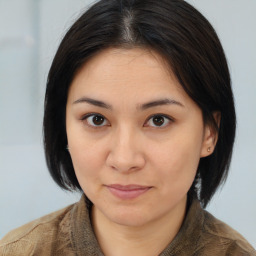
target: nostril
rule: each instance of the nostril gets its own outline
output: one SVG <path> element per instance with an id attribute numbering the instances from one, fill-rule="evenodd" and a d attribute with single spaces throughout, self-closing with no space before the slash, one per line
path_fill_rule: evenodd
<path id="1" fill-rule="evenodd" d="M 122 172 L 130 172 L 139 170 L 144 167 L 145 161 L 142 155 L 138 153 L 137 153 L 132 156 L 124 158 L 117 154 L 114 154 L 112 151 L 112 153 L 108 155 L 106 162 L 107 166 L 109 166 L 111 169 Z"/>

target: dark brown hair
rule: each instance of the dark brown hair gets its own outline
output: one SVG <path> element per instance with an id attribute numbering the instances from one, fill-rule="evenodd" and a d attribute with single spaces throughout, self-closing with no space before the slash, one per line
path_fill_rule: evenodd
<path id="1" fill-rule="evenodd" d="M 221 183 L 226 179 L 230 163 L 235 135 L 236 120 L 233 97 L 229 72 L 224 52 L 216 33 L 205 17 L 185 1 L 178 0 L 101 0 L 89 8 L 70 28 L 63 39 L 58 49 L 49 72 L 45 100 L 44 127 L 44 142 L 46 159 L 49 170 L 56 183 L 61 187 L 68 190 L 81 189 L 75 174 L 70 156 L 66 149 L 67 141 L 65 122 L 66 101 L 69 87 L 76 72 L 83 64 L 100 51 L 109 47 L 130 48 L 139 47 L 152 49 L 162 55 L 186 92 L 196 103 L 202 111 L 205 123 L 211 124 L 218 133 L 218 140 L 213 154 L 200 160 L 196 177 L 188 195 L 198 197 L 204 207 L 206 206 Z M 219 129 L 213 117 L 213 111 L 218 111 L 222 114 Z"/>

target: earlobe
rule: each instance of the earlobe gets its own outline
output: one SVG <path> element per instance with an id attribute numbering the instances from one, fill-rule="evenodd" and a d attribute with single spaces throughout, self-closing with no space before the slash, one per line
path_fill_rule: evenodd
<path id="1" fill-rule="evenodd" d="M 212 130 L 215 130 L 208 125 L 205 127 L 205 131 L 203 141 L 201 152 L 201 157 L 206 157 L 210 155 L 211 155 L 214 150 L 216 139 L 215 132 Z"/>
<path id="2" fill-rule="evenodd" d="M 212 154 L 215 148 L 218 138 L 218 127 L 219 129 L 221 115 L 220 112 L 214 112 L 213 115 L 217 126 L 215 129 L 214 125 L 208 124 L 205 125 L 204 135 L 201 152 L 201 157 L 206 157 Z"/>

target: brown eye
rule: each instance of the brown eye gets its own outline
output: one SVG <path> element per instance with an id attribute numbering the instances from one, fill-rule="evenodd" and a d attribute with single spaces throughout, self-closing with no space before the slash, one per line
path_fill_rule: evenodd
<path id="1" fill-rule="evenodd" d="M 155 126 L 162 126 L 164 124 L 165 120 L 166 119 L 162 116 L 155 116 L 154 118 L 153 116 L 152 122 L 153 122 Z"/>
<path id="2" fill-rule="evenodd" d="M 108 123 L 105 117 L 101 115 L 97 114 L 89 114 L 91 115 L 87 116 L 84 118 L 83 119 L 89 126 L 96 127 L 100 127 L 108 125 Z"/>
<path id="3" fill-rule="evenodd" d="M 95 125 L 102 125 L 103 124 L 105 119 L 104 118 L 104 117 L 98 115 L 94 115 L 96 116 L 93 116 L 92 121 Z"/>
<path id="4" fill-rule="evenodd" d="M 159 115 L 155 115 L 148 119 L 148 120 L 145 126 L 157 127 L 162 128 L 169 125 L 173 120 L 171 118 L 164 115 L 158 114 Z"/>

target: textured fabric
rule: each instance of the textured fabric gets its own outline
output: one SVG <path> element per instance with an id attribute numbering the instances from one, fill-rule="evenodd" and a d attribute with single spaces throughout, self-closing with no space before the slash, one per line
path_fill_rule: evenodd
<path id="1" fill-rule="evenodd" d="M 73 255 L 82 256 L 101 256 L 103 255 L 93 231 L 90 220 L 89 211 L 84 194 L 79 202 L 59 211 L 50 214 L 23 226 L 7 234 L 0 242 L 0 256 L 44 255 L 69 256 Z M 241 235 L 222 222 L 218 220 L 206 211 L 202 209 L 199 202 L 195 200 L 191 205 L 181 228 L 179 232 L 174 239 L 159 256 L 206 256 L 256 256 L 256 252 Z"/>

